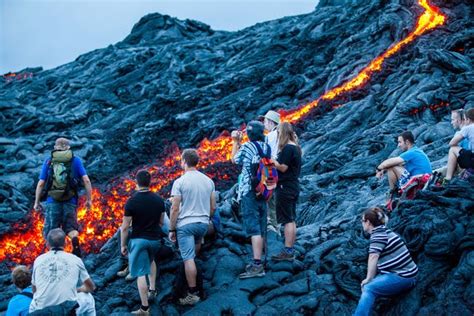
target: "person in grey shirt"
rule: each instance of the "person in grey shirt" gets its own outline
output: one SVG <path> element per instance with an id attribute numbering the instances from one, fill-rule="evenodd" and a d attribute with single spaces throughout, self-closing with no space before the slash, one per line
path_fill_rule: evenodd
<path id="1" fill-rule="evenodd" d="M 213 181 L 208 177 L 196 169 L 199 159 L 198 152 L 194 149 L 185 149 L 182 154 L 181 161 L 181 166 L 184 170 L 184 174 L 174 182 L 171 191 L 172 201 L 169 230 L 169 239 L 173 242 L 177 241 L 182 258 L 184 262 L 186 278 L 189 289 L 187 296 L 178 300 L 181 305 L 195 305 L 200 299 L 196 285 L 197 268 L 194 260 L 197 248 L 208 229 L 209 221 L 215 210 L 215 187 Z"/>

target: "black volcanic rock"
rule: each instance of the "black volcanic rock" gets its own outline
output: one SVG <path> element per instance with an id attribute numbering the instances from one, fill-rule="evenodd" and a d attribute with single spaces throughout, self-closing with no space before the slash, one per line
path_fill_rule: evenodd
<path id="1" fill-rule="evenodd" d="M 79 56 L 74 62 L 46 71 L 39 68 L 22 70 L 33 75 L 22 79 L 0 79 L 0 236 L 10 232 L 14 223 L 22 220 L 31 210 L 35 184 L 41 165 L 57 136 L 71 137 L 74 153 L 83 158 L 94 185 L 106 189 L 110 180 L 164 156 L 174 141 L 182 148 L 198 145 L 201 140 L 238 127 L 270 109 L 290 109 L 318 98 L 326 91 L 350 79 L 393 44 L 407 36 L 422 11 L 415 0 L 365 1 L 321 1 L 313 13 L 261 23 L 237 32 L 213 31 L 207 25 L 194 21 L 182 21 L 157 13 L 147 15 L 138 22 L 124 41 Z M 237 280 L 251 252 L 238 218 L 231 211 L 232 179 L 217 184 L 224 192 L 219 208 L 223 217 L 223 228 L 216 242 L 205 245 L 199 261 L 208 298 L 193 308 L 183 308 L 171 303 L 171 289 L 179 261 L 177 255 L 169 253 L 160 258 L 159 296 L 152 306 L 153 314 L 300 315 L 351 315 L 356 305 L 366 268 L 368 240 L 364 236 L 357 218 L 364 207 L 383 204 L 388 183 L 373 178 L 375 165 L 387 157 L 398 154 L 394 137 L 406 128 L 414 132 L 418 145 L 428 154 L 435 168 L 445 165 L 449 141 L 454 132 L 449 123 L 450 109 L 474 107 L 473 78 L 473 31 L 472 6 L 468 0 L 447 1 L 435 1 L 447 18 L 446 24 L 418 38 L 386 61 L 365 86 L 332 101 L 325 101 L 297 126 L 304 154 L 301 182 L 302 190 L 298 211 L 297 259 L 295 263 L 269 263 L 266 278 L 256 280 Z M 404 201 L 388 225 L 404 238 L 420 268 L 419 284 L 411 291 L 396 298 L 377 300 L 377 315 L 472 315 L 474 311 L 474 189 L 472 180 L 455 180 L 447 189 L 427 189 L 412 201 Z M 96 254 L 89 254 L 84 260 L 99 288 L 95 295 L 98 315 L 124 315 L 139 304 L 136 285 L 114 276 L 119 269 L 117 241 L 114 237 Z M 11 286 L 7 263 L 0 263 L 0 312 L 16 290 Z M 268 234 L 269 253 L 277 252 L 283 244 L 281 238 Z M 215 169 L 235 172 L 225 164 L 220 163 Z"/>

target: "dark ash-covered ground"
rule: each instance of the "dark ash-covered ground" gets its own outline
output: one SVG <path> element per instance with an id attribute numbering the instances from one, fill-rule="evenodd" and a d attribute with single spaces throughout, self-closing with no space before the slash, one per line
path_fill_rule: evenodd
<path id="1" fill-rule="evenodd" d="M 75 153 L 83 159 L 94 184 L 105 186 L 110 179 L 155 160 L 172 141 L 182 148 L 196 145 L 205 137 L 214 137 L 272 109 L 290 109 L 315 99 L 325 91 L 351 78 L 373 59 L 412 30 L 421 9 L 414 0 L 373 1 L 339 1 L 337 6 L 323 0 L 313 13 L 258 24 L 237 32 L 216 31 L 197 21 L 182 21 L 158 14 L 151 14 L 141 19 L 124 41 L 80 56 L 73 62 L 51 70 L 29 69 L 34 77 L 22 80 L 0 81 L 0 158 L 0 234 L 4 234 L 31 209 L 35 184 L 41 164 L 55 138 L 63 134 L 73 139 Z M 449 123 L 449 110 L 474 106 L 473 79 L 474 34 L 471 3 L 465 0 L 447 2 L 433 1 L 448 18 L 445 25 L 419 38 L 385 63 L 381 72 L 374 75 L 367 85 L 317 110 L 297 126 L 304 154 L 301 197 L 298 209 L 298 260 L 293 263 L 269 263 L 266 278 L 241 281 L 237 279 L 251 251 L 239 224 L 230 216 L 229 192 L 223 192 L 219 206 L 224 218 L 222 235 L 213 245 L 206 246 L 201 261 L 208 298 L 193 308 L 181 308 L 169 302 L 174 273 L 179 260 L 162 259 L 158 301 L 152 307 L 155 315 L 195 314 L 272 315 L 351 315 L 360 294 L 360 282 L 365 275 L 368 243 L 356 217 L 364 207 L 382 204 L 388 184 L 373 177 L 376 164 L 396 152 L 395 135 L 407 128 L 417 135 L 417 143 L 431 158 L 434 167 L 444 165 L 453 131 Z M 403 236 L 420 268 L 418 285 L 409 293 L 394 299 L 379 300 L 376 312 L 381 315 L 472 315 L 474 311 L 474 196 L 473 181 L 456 180 L 449 188 L 423 191 L 416 200 L 403 203 L 390 222 L 390 227 Z M 116 241 L 112 239 L 100 254 L 91 254 L 84 260 L 99 288 L 95 296 L 99 315 L 124 313 L 138 306 L 137 286 L 115 276 L 119 268 Z M 11 285 L 6 264 L 0 263 L 0 311 L 6 309 L 6 304 L 15 291 Z M 269 235 L 269 249 L 276 252 L 283 242 Z M 450 104 L 435 111 L 428 107 L 438 104 Z"/>

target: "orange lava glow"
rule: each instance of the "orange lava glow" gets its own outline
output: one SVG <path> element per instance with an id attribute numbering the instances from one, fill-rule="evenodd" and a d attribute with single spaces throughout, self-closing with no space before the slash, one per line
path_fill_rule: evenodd
<path id="1" fill-rule="evenodd" d="M 112 181 L 103 191 L 95 188 L 93 192 L 93 207 L 89 210 L 85 210 L 83 197 L 79 200 L 78 215 L 78 221 L 81 227 L 80 240 L 86 253 L 98 252 L 105 242 L 111 238 L 119 228 L 123 214 L 124 204 L 135 188 L 133 177 L 136 170 L 128 176 Z M 428 4 L 427 0 L 419 0 L 419 3 L 425 10 L 418 19 L 415 30 L 375 59 L 352 79 L 328 91 L 316 100 L 291 111 L 281 111 L 282 121 L 295 123 L 306 116 L 313 109 L 318 106 L 320 100 L 331 100 L 343 94 L 361 87 L 367 83 L 373 73 L 381 70 L 384 60 L 392 56 L 418 37 L 445 22 L 445 17 L 440 13 L 439 9 Z M 40 213 L 32 211 L 24 222 L 13 224 L 11 232 L 0 237 L 0 261 L 30 264 L 43 251 L 44 243 L 42 236 L 43 218 Z M 201 158 L 199 167 L 216 181 L 230 180 L 232 172 L 236 171 L 229 163 L 232 146 L 232 141 L 228 132 L 224 132 L 214 140 L 204 139 L 197 148 Z M 153 180 L 151 188 L 155 192 L 165 193 L 164 189 L 169 186 L 174 179 L 181 175 L 180 160 L 181 150 L 176 146 L 171 146 L 163 155 L 164 159 L 159 160 L 152 165 L 144 167 L 151 172 Z M 11 73 L 10 77 L 17 76 Z"/>
<path id="2" fill-rule="evenodd" d="M 29 72 L 25 72 L 21 73 L 9 73 L 5 74 L 2 76 L 6 82 L 11 82 L 9 81 L 17 80 L 28 79 L 33 77 L 33 73 Z"/>
<path id="3" fill-rule="evenodd" d="M 430 105 L 426 105 L 419 108 L 414 109 L 410 110 L 408 114 L 411 115 L 417 115 L 423 112 L 428 109 L 429 109 L 434 112 L 439 111 L 439 110 L 449 108 L 450 104 L 446 102 L 441 102 L 436 104 Z"/>
<path id="4" fill-rule="evenodd" d="M 291 111 L 281 113 L 284 121 L 293 123 L 298 121 L 309 113 L 313 109 L 319 105 L 320 100 L 332 100 L 348 92 L 353 91 L 364 86 L 369 80 L 374 72 L 380 71 L 385 60 L 398 52 L 408 44 L 412 42 L 417 38 L 427 32 L 445 23 L 445 17 L 438 8 L 429 4 L 427 0 L 419 0 L 419 5 L 425 9 L 425 10 L 418 19 L 416 24 L 416 28 L 403 39 L 393 45 L 382 54 L 373 60 L 352 79 L 328 91 L 316 100 L 309 103 L 301 107 Z"/>

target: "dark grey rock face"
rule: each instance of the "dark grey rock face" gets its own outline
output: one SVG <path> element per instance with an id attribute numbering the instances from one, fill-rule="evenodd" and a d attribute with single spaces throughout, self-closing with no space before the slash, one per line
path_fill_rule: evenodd
<path id="1" fill-rule="evenodd" d="M 316 99 L 326 91 L 350 79 L 373 59 L 410 32 L 421 10 L 415 1 L 341 1 L 325 1 L 312 13 L 258 24 L 237 32 L 214 31 L 200 22 L 178 20 L 158 14 L 147 15 L 135 25 L 130 35 L 122 42 L 80 56 L 73 62 L 51 70 L 27 69 L 33 75 L 0 81 L 0 177 L 0 237 L 9 233 L 13 224 L 22 220 L 31 208 L 35 185 L 41 165 L 56 137 L 64 135 L 72 139 L 74 152 L 83 159 L 94 184 L 106 190 L 110 180 L 161 157 L 174 141 L 182 148 L 197 145 L 204 137 L 213 138 L 271 109 L 290 109 Z M 302 192 L 298 209 L 298 260 L 293 263 L 269 263 L 266 278 L 242 281 L 237 279 L 252 251 L 239 222 L 232 214 L 229 190 L 219 204 L 223 220 L 223 231 L 215 242 L 206 245 L 199 261 L 208 298 L 193 308 L 183 308 L 171 303 L 172 285 L 179 263 L 176 253 L 160 256 L 159 296 L 152 307 L 154 315 L 196 314 L 271 315 L 277 314 L 350 315 L 356 306 L 366 269 L 368 240 L 364 237 L 357 217 L 364 207 L 383 204 L 387 183 L 373 178 L 375 165 L 388 156 L 397 154 L 394 138 L 403 130 L 413 130 L 418 144 L 430 157 L 435 168 L 445 164 L 449 140 L 454 132 L 449 125 L 449 109 L 474 106 L 473 79 L 473 32 L 472 5 L 466 0 L 435 3 L 447 17 L 447 24 L 422 36 L 387 61 L 365 86 L 329 102 L 324 102 L 297 126 L 304 153 Z M 380 315 L 471 315 L 474 311 L 474 221 L 474 196 L 473 181 L 456 180 L 448 189 L 422 191 L 416 200 L 404 202 L 388 225 L 404 238 L 420 268 L 419 281 L 415 289 L 399 297 L 377 300 L 376 313 Z M 120 267 L 116 239 L 111 239 L 98 254 L 89 254 L 84 261 L 99 287 L 95 296 L 99 315 L 124 315 L 139 304 L 136 285 L 114 276 Z M 0 311 L 5 310 L 8 300 L 16 292 L 10 284 L 7 262 L 0 263 Z M 236 170 L 222 163 L 217 169 L 231 173 L 231 180 L 219 184 L 224 191 L 230 188 Z M 267 240 L 270 253 L 278 251 L 283 241 L 270 233 Z"/>

